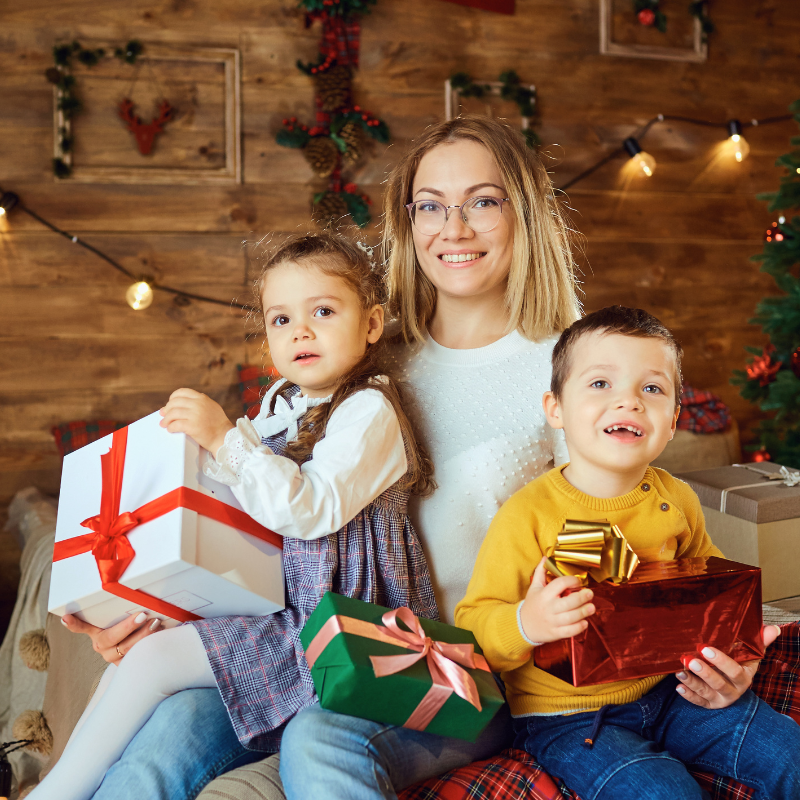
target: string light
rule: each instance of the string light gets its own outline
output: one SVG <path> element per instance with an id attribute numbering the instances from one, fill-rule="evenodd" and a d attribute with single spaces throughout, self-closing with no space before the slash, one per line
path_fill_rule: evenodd
<path id="1" fill-rule="evenodd" d="M 750 146 L 742 134 L 742 126 L 739 120 L 733 119 L 728 122 L 726 126 L 729 134 L 728 142 L 731 151 L 737 162 L 741 162 L 746 158 L 750 151 Z"/>
<path id="2" fill-rule="evenodd" d="M 623 141 L 623 146 L 630 157 L 647 177 L 652 177 L 656 167 L 656 161 L 654 157 L 648 153 L 643 151 L 636 138 L 632 137 L 628 137 Z"/>
<path id="3" fill-rule="evenodd" d="M 0 188 L 0 218 L 16 207 L 49 229 L 91 252 L 135 282 L 126 292 L 126 301 L 136 310 L 146 309 L 152 303 L 154 290 L 170 293 L 185 300 L 196 300 L 239 309 L 248 312 L 258 311 L 253 306 L 192 293 L 158 283 L 152 279 L 143 280 L 105 253 L 76 236 L 61 229 L 20 202 L 18 196 L 12 192 L 4 192 Z M 728 130 L 735 157 L 739 162 L 746 157 L 750 149 L 741 132 L 743 125 L 737 120 L 720 123 L 680 116 L 658 114 L 617 147 L 610 151 L 594 164 L 555 189 L 559 191 L 564 191 L 592 174 L 611 161 L 626 153 L 637 165 L 646 176 L 651 177 L 656 169 L 655 157 L 641 150 L 639 142 L 655 124 L 674 121 L 715 128 L 723 127 Z M 755 127 L 787 121 L 796 117 L 792 113 L 759 120 L 753 119 L 747 125 Z"/>
<path id="4" fill-rule="evenodd" d="M 126 292 L 126 301 L 133 310 L 142 310 L 148 308 L 152 303 L 154 295 L 150 285 L 146 280 L 141 280 L 131 285 Z"/>
<path id="5" fill-rule="evenodd" d="M 4 216 L 14 208 L 18 202 L 19 198 L 14 192 L 4 192 L 0 197 L 0 216 Z"/>

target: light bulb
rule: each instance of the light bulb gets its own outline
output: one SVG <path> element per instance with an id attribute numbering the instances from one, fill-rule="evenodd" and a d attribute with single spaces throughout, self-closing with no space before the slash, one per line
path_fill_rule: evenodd
<path id="1" fill-rule="evenodd" d="M 0 207 L 0 217 L 5 215 L 6 214 L 6 210 L 1 205 Z M 0 800 L 3 800 L 3 798 L 0 798 Z"/>
<path id="2" fill-rule="evenodd" d="M 741 123 L 737 120 L 730 120 L 727 125 L 729 136 L 728 142 L 730 151 L 737 162 L 741 162 L 746 158 L 750 151 L 750 146 L 742 134 L 742 130 Z"/>
<path id="3" fill-rule="evenodd" d="M 648 153 L 643 151 L 635 156 L 633 160 L 637 163 L 642 172 L 648 177 L 652 176 L 656 167 L 656 162 L 654 157 Z"/>
<path id="4" fill-rule="evenodd" d="M 126 300 L 133 310 L 138 310 L 145 309 L 150 306 L 153 300 L 153 291 L 149 284 L 145 281 L 140 281 L 131 285 L 126 292 Z"/>
<path id="5" fill-rule="evenodd" d="M 656 161 L 654 157 L 648 153 L 642 150 L 637 140 L 632 137 L 628 137 L 623 141 L 623 146 L 631 159 L 639 168 L 645 176 L 651 177 L 656 169 Z"/>

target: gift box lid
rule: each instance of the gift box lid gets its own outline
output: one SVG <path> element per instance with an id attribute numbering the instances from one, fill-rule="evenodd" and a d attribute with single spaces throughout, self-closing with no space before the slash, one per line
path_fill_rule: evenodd
<path id="1" fill-rule="evenodd" d="M 683 473 L 673 476 L 684 481 L 697 493 L 702 505 L 754 523 L 764 523 L 800 517 L 800 474 L 769 462 L 760 462 L 756 464 L 741 464 Z"/>

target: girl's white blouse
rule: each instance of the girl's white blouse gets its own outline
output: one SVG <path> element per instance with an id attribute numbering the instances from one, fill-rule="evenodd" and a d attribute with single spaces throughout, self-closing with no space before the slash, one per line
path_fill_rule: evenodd
<path id="1" fill-rule="evenodd" d="M 284 536 L 309 540 L 326 536 L 341 529 L 371 502 L 400 479 L 407 472 L 407 461 L 400 426 L 392 406 L 382 393 L 374 389 L 366 389 L 345 400 L 329 418 L 324 436 L 314 447 L 311 459 L 300 465 L 287 458 L 275 454 L 261 439 L 286 431 L 289 442 L 296 436 L 298 419 L 312 406 L 331 400 L 295 396 L 286 401 L 278 397 L 275 415 L 268 415 L 269 400 L 284 382 L 274 385 L 262 404 L 262 411 L 252 422 L 244 416 L 228 433 L 215 458 L 209 455 L 203 471 L 216 480 L 229 486 L 247 513 L 263 525 Z"/>

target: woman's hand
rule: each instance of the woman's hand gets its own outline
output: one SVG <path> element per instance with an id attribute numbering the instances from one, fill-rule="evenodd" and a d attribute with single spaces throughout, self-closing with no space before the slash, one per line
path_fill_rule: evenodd
<path id="1" fill-rule="evenodd" d="M 159 411 L 164 418 L 160 424 L 171 433 L 182 432 L 190 436 L 214 456 L 223 443 L 226 434 L 234 426 L 228 418 L 220 405 L 207 396 L 192 389 L 182 388 L 172 393 L 167 404 Z"/>
<path id="2" fill-rule="evenodd" d="M 701 652 L 706 661 L 696 658 L 689 661 L 687 671 L 677 673 L 677 678 L 681 683 L 676 690 L 687 700 L 696 705 L 708 708 L 724 708 L 731 705 L 748 690 L 760 663 L 760 659 L 746 662 L 738 663 L 720 651 L 706 646 Z M 780 627 L 772 625 L 763 627 L 762 634 L 765 646 L 769 646 L 780 634 Z"/>
<path id="3" fill-rule="evenodd" d="M 595 613 L 595 606 L 590 602 L 593 596 L 592 590 L 580 588 L 581 584 L 578 578 L 571 576 L 559 577 L 547 584 L 544 557 L 537 567 L 525 600 L 520 611 L 520 617 L 525 634 L 531 641 L 544 643 L 572 637 L 586 629 L 589 625 L 585 618 Z M 562 596 L 567 590 L 574 590 L 570 593 Z"/>
<path id="4" fill-rule="evenodd" d="M 112 664 L 118 664 L 135 643 L 158 630 L 161 623 L 158 618 L 149 621 L 145 611 L 135 616 L 131 615 L 126 619 L 107 629 L 99 628 L 84 621 L 73 615 L 63 615 L 62 622 L 71 632 L 87 634 L 92 641 L 93 649 L 102 656 L 105 661 Z"/>

